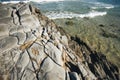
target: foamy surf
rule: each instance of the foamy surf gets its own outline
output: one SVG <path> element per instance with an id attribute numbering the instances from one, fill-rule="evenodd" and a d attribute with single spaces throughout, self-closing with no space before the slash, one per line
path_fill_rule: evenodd
<path id="1" fill-rule="evenodd" d="M 63 0 L 30 0 L 28 1 L 39 2 L 54 2 L 65 1 Z"/>
<path id="2" fill-rule="evenodd" d="M 22 2 L 27 3 L 30 1 L 5 1 L 1 3 L 3 4 L 14 3 L 12 4 Z"/>
<path id="3" fill-rule="evenodd" d="M 111 9 L 115 7 L 113 6 L 107 6 L 104 8 L 109 9 Z"/>
<path id="4" fill-rule="evenodd" d="M 15 0 L 17 1 L 3 1 L 2 4 L 13 3 L 17 3 L 22 2 L 26 3 L 30 2 L 30 1 L 39 3 L 50 2 L 54 2 L 65 1 L 63 0 L 23 0 L 25 1 L 17 0 L 19 1 Z"/>
<path id="5" fill-rule="evenodd" d="M 103 2 L 99 3 L 101 2 L 97 2 L 93 4 L 95 5 L 90 8 L 95 9 L 104 8 L 109 9 L 114 8 L 114 5 L 110 4 L 102 3 Z"/>
<path id="6" fill-rule="evenodd" d="M 93 9 L 97 9 L 102 8 L 111 9 L 115 7 L 113 6 L 106 6 L 102 7 L 104 6 L 98 7 L 94 6 L 90 8 Z"/>
<path id="7" fill-rule="evenodd" d="M 68 18 L 83 18 L 88 17 L 89 18 L 93 18 L 97 16 L 103 16 L 107 14 L 107 12 L 103 12 L 91 11 L 91 12 L 84 14 L 80 14 L 69 12 L 47 12 L 45 15 L 51 19 L 55 19 Z"/>

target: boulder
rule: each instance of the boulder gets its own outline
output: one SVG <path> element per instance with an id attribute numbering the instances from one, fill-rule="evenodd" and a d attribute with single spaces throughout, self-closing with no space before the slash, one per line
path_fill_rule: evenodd
<path id="1" fill-rule="evenodd" d="M 80 80 L 80 79 L 77 73 L 75 72 L 71 72 L 69 73 L 70 77 L 70 80 Z"/>

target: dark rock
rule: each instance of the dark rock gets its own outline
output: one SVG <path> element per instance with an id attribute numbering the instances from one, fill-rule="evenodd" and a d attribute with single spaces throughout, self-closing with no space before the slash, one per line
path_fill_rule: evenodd
<path id="1" fill-rule="evenodd" d="M 104 25 L 102 24 L 98 25 L 101 27 L 104 27 Z"/>

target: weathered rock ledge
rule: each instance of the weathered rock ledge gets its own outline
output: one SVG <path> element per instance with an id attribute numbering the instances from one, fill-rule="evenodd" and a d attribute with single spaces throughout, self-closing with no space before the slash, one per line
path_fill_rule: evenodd
<path id="1" fill-rule="evenodd" d="M 59 27 L 51 20 L 41 14 L 40 10 L 28 4 L 20 3 L 18 4 L 0 4 L 0 80 L 119 80 L 119 70 L 115 65 L 108 61 L 104 55 L 91 50 L 85 43 L 78 38 L 76 37 L 72 37 L 68 35 L 66 36 L 65 32 Z"/>

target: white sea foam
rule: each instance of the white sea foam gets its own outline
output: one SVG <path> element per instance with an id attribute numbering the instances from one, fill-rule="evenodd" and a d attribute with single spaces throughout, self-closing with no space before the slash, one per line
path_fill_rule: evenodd
<path id="1" fill-rule="evenodd" d="M 45 14 L 45 15 L 51 19 L 55 19 L 66 18 L 82 18 L 86 17 L 93 18 L 97 16 L 103 16 L 107 14 L 107 12 L 103 12 L 91 11 L 91 12 L 84 14 L 78 14 L 70 12 L 49 12 Z"/>
<path id="2" fill-rule="evenodd" d="M 91 9 L 98 9 L 100 7 L 92 6 Z"/>
<path id="3" fill-rule="evenodd" d="M 107 6 L 104 8 L 109 9 L 114 8 L 114 6 Z"/>
<path id="4" fill-rule="evenodd" d="M 94 2 L 93 4 L 95 5 L 90 8 L 95 9 L 104 8 L 109 9 L 114 8 L 114 5 L 110 4 L 103 3 L 101 2 Z"/>
<path id="5" fill-rule="evenodd" d="M 28 1 L 5 1 L 1 3 L 3 4 L 14 3 L 24 2 L 25 3 L 30 2 Z"/>
<path id="6" fill-rule="evenodd" d="M 26 0 L 21 2 L 24 2 L 25 3 L 32 1 L 33 2 L 43 3 L 46 2 L 54 2 L 65 1 L 63 0 Z M 13 3 L 19 3 L 20 1 L 3 1 L 2 4 Z"/>
<path id="7" fill-rule="evenodd" d="M 97 9 L 102 8 L 111 9 L 115 7 L 111 5 L 112 6 L 92 6 L 91 9 Z"/>
<path id="8" fill-rule="evenodd" d="M 54 2 L 65 1 L 63 0 L 30 0 L 28 1 L 39 2 Z"/>

